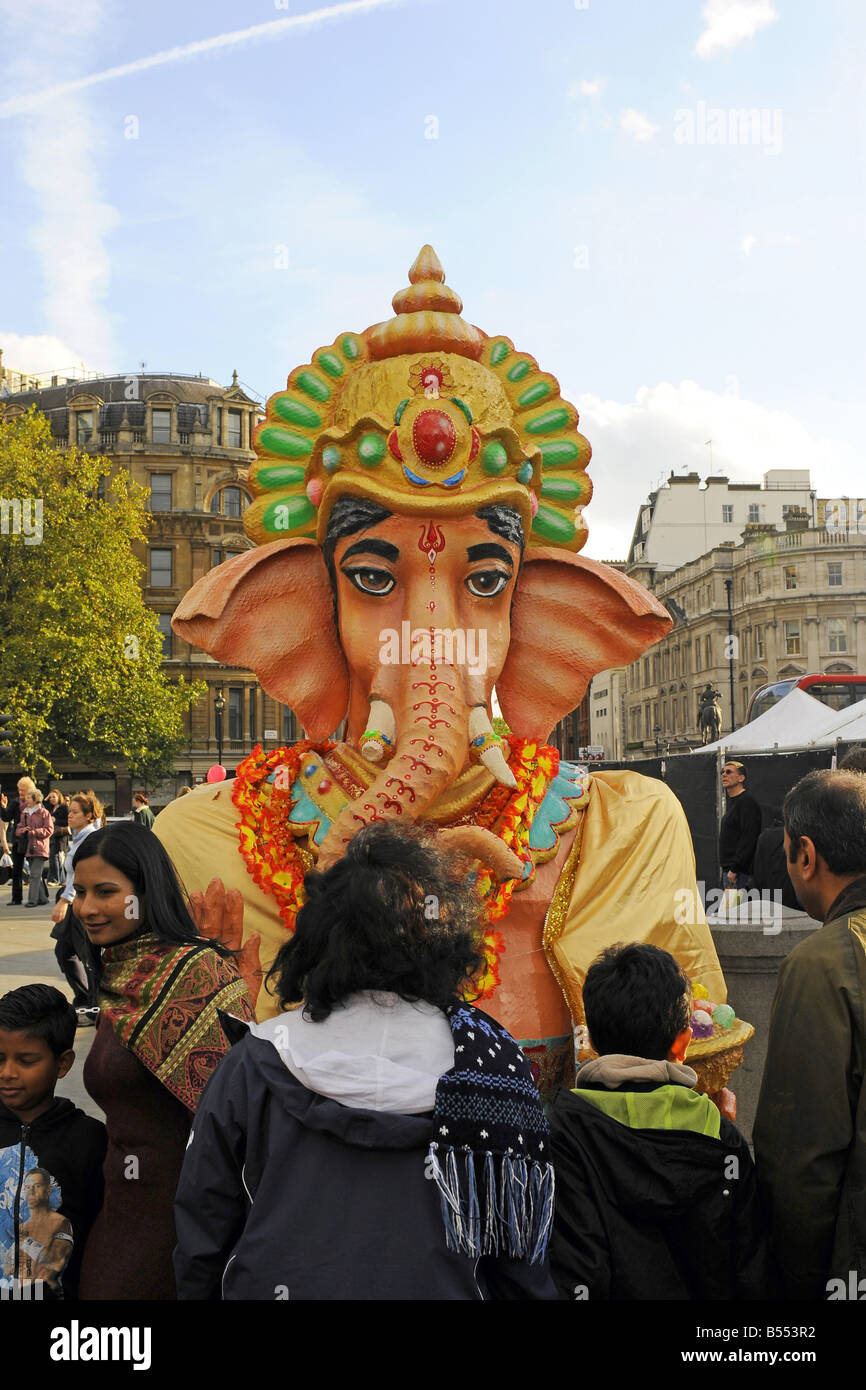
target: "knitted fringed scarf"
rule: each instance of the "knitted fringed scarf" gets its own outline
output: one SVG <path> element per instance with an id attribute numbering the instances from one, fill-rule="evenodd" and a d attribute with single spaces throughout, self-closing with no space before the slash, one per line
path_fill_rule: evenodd
<path id="1" fill-rule="evenodd" d="M 549 1158 L 549 1129 L 529 1063 L 513 1039 L 499 1024 L 474 1006 L 456 1003 L 448 1012 L 455 1045 L 455 1066 L 438 1080 L 426 1170 L 439 1189 L 448 1248 L 475 1257 L 488 1253 L 536 1263 L 545 1255 L 553 1214 L 554 1174 Z"/>

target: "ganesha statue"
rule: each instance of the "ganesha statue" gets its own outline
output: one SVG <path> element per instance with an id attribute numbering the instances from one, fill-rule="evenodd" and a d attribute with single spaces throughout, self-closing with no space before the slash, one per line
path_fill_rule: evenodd
<path id="1" fill-rule="evenodd" d="M 422 248 L 393 304 L 395 316 L 362 332 L 344 332 L 291 373 L 257 430 L 244 528 L 256 547 L 212 570 L 191 588 L 174 614 L 174 631 L 218 660 L 253 669 L 265 691 L 296 713 L 306 738 L 274 752 L 255 748 L 230 781 L 174 802 L 155 825 L 189 892 L 202 891 L 215 876 L 244 896 L 244 934 L 260 934 L 265 968 L 294 926 L 307 870 L 331 866 L 360 827 L 379 820 L 430 822 L 472 865 L 483 916 L 481 1001 L 530 1055 L 545 1092 L 570 1077 L 585 969 L 602 948 L 619 941 L 651 942 L 669 950 L 715 1002 L 725 1002 L 725 985 L 697 893 L 692 842 L 680 804 L 662 782 L 628 771 L 593 771 L 565 761 L 545 741 L 558 722 L 578 705 L 594 672 L 632 662 L 667 631 L 672 620 L 649 592 L 616 570 L 583 557 L 590 448 L 556 379 L 503 335 L 489 336 L 466 320 L 432 247 Z M 693 889 L 691 922 L 676 920 L 683 887 Z M 494 694 L 509 733 L 493 731 Z M 263 991 L 260 1017 L 276 1008 Z"/>

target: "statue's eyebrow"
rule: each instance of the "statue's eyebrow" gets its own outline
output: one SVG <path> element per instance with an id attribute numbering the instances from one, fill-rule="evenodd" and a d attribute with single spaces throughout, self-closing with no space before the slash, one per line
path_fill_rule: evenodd
<path id="1" fill-rule="evenodd" d="M 486 542 L 467 547 L 467 560 L 471 561 L 487 559 L 498 559 L 507 564 L 512 571 L 514 567 L 512 558 L 504 547 L 492 542 Z"/>
<path id="2" fill-rule="evenodd" d="M 364 554 L 372 554 L 395 563 L 399 560 L 400 553 L 397 547 L 382 539 L 368 538 L 356 542 L 347 549 L 342 556 L 341 563 L 357 555 Z"/>

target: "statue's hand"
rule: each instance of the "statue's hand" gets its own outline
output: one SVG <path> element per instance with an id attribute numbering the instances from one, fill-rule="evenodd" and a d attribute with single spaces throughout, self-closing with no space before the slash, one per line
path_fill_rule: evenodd
<path id="1" fill-rule="evenodd" d="M 221 879 L 213 878 L 204 893 L 197 891 L 190 895 L 190 904 L 194 921 L 201 935 L 217 941 L 237 953 L 234 958 L 237 969 L 245 983 L 254 1006 L 261 988 L 263 974 L 260 963 L 260 935 L 256 933 L 243 942 L 243 920 L 244 908 L 242 894 L 236 889 L 226 889 Z"/>
<path id="2" fill-rule="evenodd" d="M 737 1099 L 735 1094 L 726 1087 L 716 1092 L 711 1094 L 710 1098 L 720 1111 L 723 1116 L 732 1122 L 736 1121 L 737 1105 Z"/>

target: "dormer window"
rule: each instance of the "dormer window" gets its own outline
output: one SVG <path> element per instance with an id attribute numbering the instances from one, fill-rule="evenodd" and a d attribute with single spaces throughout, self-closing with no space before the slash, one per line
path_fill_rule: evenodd
<path id="1" fill-rule="evenodd" d="M 241 411 L 229 409 L 227 416 L 227 441 L 228 447 L 240 449 L 242 446 L 242 416 Z"/>
<path id="2" fill-rule="evenodd" d="M 79 446 L 87 444 L 92 437 L 93 431 L 93 410 L 83 410 L 76 413 L 76 442 Z"/>
<path id="3" fill-rule="evenodd" d="M 171 443 L 171 410 L 154 408 L 152 412 L 152 443 Z"/>

